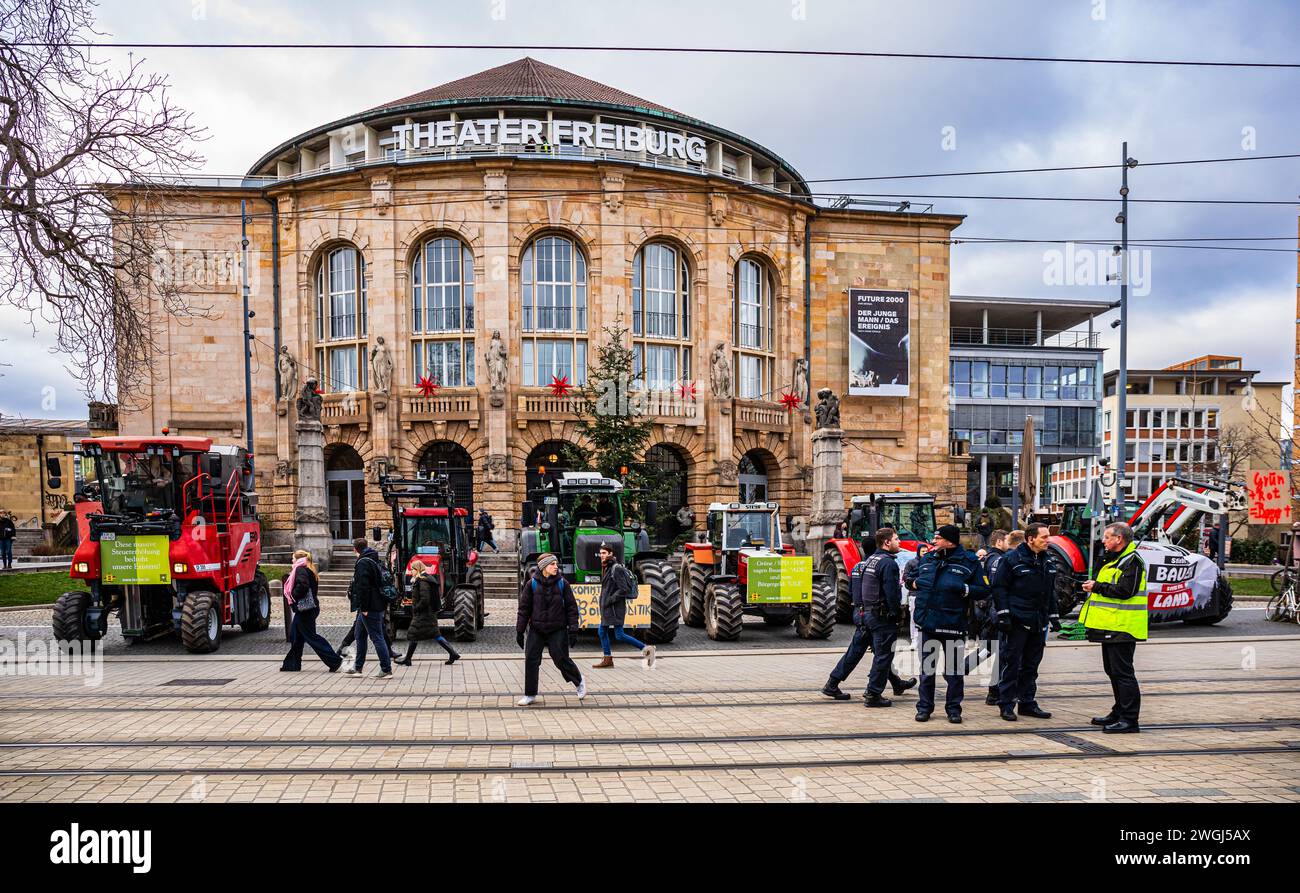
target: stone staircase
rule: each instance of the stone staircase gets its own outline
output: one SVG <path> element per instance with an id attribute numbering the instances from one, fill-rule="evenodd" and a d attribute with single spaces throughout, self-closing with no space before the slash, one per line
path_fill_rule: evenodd
<path id="1" fill-rule="evenodd" d="M 489 551 L 479 555 L 479 563 L 484 575 L 484 593 L 486 599 L 516 599 L 519 591 L 518 576 L 518 553 L 504 551 L 497 553 Z"/>

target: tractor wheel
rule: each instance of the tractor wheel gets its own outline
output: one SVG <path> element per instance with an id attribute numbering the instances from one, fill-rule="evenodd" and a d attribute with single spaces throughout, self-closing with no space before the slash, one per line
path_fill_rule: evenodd
<path id="1" fill-rule="evenodd" d="M 248 619 L 241 623 L 241 629 L 245 632 L 254 632 L 266 630 L 270 625 L 271 599 L 269 584 L 265 576 L 259 571 L 256 575 L 249 595 L 250 603 L 250 614 Z"/>
<path id="2" fill-rule="evenodd" d="M 1067 568 L 1060 568 L 1056 577 L 1055 592 L 1058 611 L 1058 615 L 1062 618 L 1066 617 L 1077 605 L 1079 601 L 1078 582 L 1071 571 Z"/>
<path id="3" fill-rule="evenodd" d="M 636 568 L 639 581 L 650 586 L 651 608 L 650 626 L 645 632 L 646 641 L 651 644 L 660 644 L 672 641 L 676 634 L 681 616 L 681 592 L 678 577 L 667 560 L 649 559 L 637 563 Z"/>
<path id="4" fill-rule="evenodd" d="M 684 563 L 687 567 L 687 579 L 679 584 L 680 592 L 680 607 L 681 621 L 690 627 L 698 628 L 704 626 L 704 607 L 707 571 L 695 562 L 684 558 Z"/>
<path id="5" fill-rule="evenodd" d="M 795 630 L 798 637 L 806 639 L 827 639 L 834 630 L 836 610 L 836 591 L 828 581 L 814 581 L 812 588 L 812 599 L 808 612 L 796 614 Z"/>
<path id="6" fill-rule="evenodd" d="M 57 641 L 76 641 L 87 640 L 92 638 L 86 626 L 86 614 L 90 604 L 90 592 L 82 590 L 64 592 L 56 601 L 52 617 L 53 635 Z"/>
<path id="7" fill-rule="evenodd" d="M 1215 615 L 1185 620 L 1187 625 L 1206 626 L 1214 625 L 1225 619 L 1232 610 L 1233 602 L 1233 594 L 1230 585 L 1225 576 L 1220 575 L 1217 580 L 1215 586 L 1214 598 L 1219 610 Z"/>
<path id="8" fill-rule="evenodd" d="M 794 614 L 768 615 L 764 614 L 762 619 L 766 625 L 776 627 L 783 627 L 788 626 L 795 621 L 796 615 Z"/>
<path id="9" fill-rule="evenodd" d="M 852 622 L 853 609 L 850 588 L 850 575 L 841 555 L 833 546 L 825 550 L 819 571 L 827 576 L 831 587 L 836 596 L 835 616 L 836 622 L 847 623 Z"/>
<path id="10" fill-rule="evenodd" d="M 536 562 L 531 561 L 522 565 L 519 579 L 519 589 L 522 590 L 524 583 L 531 579 L 533 575 L 537 572 L 537 567 Z"/>
<path id="11" fill-rule="evenodd" d="M 485 625 L 484 592 L 484 579 L 482 570 L 477 566 L 473 566 L 467 572 L 465 585 L 476 590 L 477 596 L 477 602 L 475 628 L 479 630 L 483 629 Z"/>
<path id="12" fill-rule="evenodd" d="M 452 606 L 454 621 L 454 627 L 453 638 L 457 641 L 475 641 L 477 634 L 477 620 L 479 603 L 478 590 L 464 585 L 453 590 L 452 597 Z"/>
<path id="13" fill-rule="evenodd" d="M 743 624 L 743 600 L 737 585 L 730 583 L 711 583 L 706 586 L 704 602 L 704 627 L 709 638 L 718 641 L 734 641 L 739 638 Z"/>
<path id="14" fill-rule="evenodd" d="M 210 591 L 193 591 L 186 596 L 182 610 L 181 625 L 182 644 L 191 653 L 209 653 L 217 651 L 220 645 L 222 632 L 222 598 L 218 593 Z"/>

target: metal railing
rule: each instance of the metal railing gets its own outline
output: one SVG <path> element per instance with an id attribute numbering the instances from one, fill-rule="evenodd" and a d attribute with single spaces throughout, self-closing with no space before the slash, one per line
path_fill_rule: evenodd
<path id="1" fill-rule="evenodd" d="M 678 326 L 678 315 L 674 313 L 667 313 L 648 311 L 634 317 L 634 334 L 648 337 L 671 338 L 677 338 Z"/>
<path id="2" fill-rule="evenodd" d="M 738 324 L 737 329 L 737 348 L 741 349 L 765 351 L 770 349 L 773 340 L 772 327 Z"/>
<path id="3" fill-rule="evenodd" d="M 1070 331 L 1058 333 L 1039 339 L 1037 329 L 1001 328 L 990 327 L 987 331 L 978 326 L 972 327 L 952 326 L 950 332 L 950 343 L 954 345 L 1034 347 L 1074 348 L 1095 349 L 1099 346 L 1099 333 L 1077 332 Z"/>
<path id="4" fill-rule="evenodd" d="M 466 308 L 463 314 L 464 322 L 462 326 L 462 311 L 460 307 L 427 307 L 423 309 L 422 329 L 418 330 L 423 333 L 454 332 L 465 330 L 472 330 L 474 326 L 474 311 L 473 307 Z"/>
<path id="5" fill-rule="evenodd" d="M 524 331 L 586 331 L 586 308 L 569 308 L 537 307 L 526 305 L 523 307 L 522 326 Z"/>

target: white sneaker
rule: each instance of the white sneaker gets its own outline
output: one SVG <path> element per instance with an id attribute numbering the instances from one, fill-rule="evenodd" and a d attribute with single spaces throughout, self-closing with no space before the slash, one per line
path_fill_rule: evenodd
<path id="1" fill-rule="evenodd" d="M 654 668 L 656 660 L 656 648 L 652 645 L 646 645 L 643 652 L 646 668 Z"/>
<path id="2" fill-rule="evenodd" d="M 353 666 L 346 671 L 345 675 L 350 676 L 357 676 L 362 675 L 362 671 L 358 669 Z"/>
<path id="3" fill-rule="evenodd" d="M 532 705 L 536 699 L 534 696 L 529 696 L 525 695 L 516 702 L 517 706 L 524 707 Z"/>
<path id="4" fill-rule="evenodd" d="M 340 657 L 347 659 L 353 657 L 354 654 L 352 646 L 346 646 L 338 652 Z"/>
<path id="5" fill-rule="evenodd" d="M 576 690 L 578 699 L 581 700 L 585 698 L 587 694 L 587 691 L 585 683 L 585 677 L 580 677 L 580 681 L 577 686 Z"/>

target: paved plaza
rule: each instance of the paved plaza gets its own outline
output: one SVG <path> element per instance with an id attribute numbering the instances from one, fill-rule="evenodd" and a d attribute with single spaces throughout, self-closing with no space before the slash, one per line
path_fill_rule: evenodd
<path id="1" fill-rule="evenodd" d="M 493 644 L 509 635 L 507 612 L 497 610 L 485 644 L 465 643 L 463 661 L 446 668 L 437 646 L 423 645 L 412 668 L 397 667 L 392 680 L 376 680 L 373 655 L 362 678 L 331 674 L 309 655 L 300 674 L 280 673 L 278 631 L 229 637 L 215 656 L 185 655 L 174 640 L 113 649 L 104 657 L 102 684 L 88 687 L 80 678 L 5 674 L 0 683 L 0 802 L 444 801 L 471 802 L 604 801 L 777 802 L 1300 801 L 1300 626 L 1270 624 L 1245 607 L 1220 628 L 1164 628 L 1138 650 L 1137 669 L 1143 688 L 1143 735 L 1107 736 L 1087 721 L 1109 709 L 1111 698 L 1096 646 L 1053 640 L 1044 661 L 1039 700 L 1052 719 L 1004 722 L 983 701 L 984 677 L 969 678 L 963 725 L 949 725 L 939 710 L 927 725 L 914 722 L 915 689 L 886 710 L 864 710 L 860 698 L 836 703 L 818 693 L 848 636 L 843 628 L 829 644 L 801 642 L 788 630 L 752 629 L 726 648 L 696 648 L 694 629 L 663 649 L 653 670 L 624 650 L 613 671 L 587 669 L 599 654 L 585 639 L 577 650 L 591 691 L 581 703 L 548 662 L 543 665 L 541 700 L 530 709 L 513 706 L 522 686 L 522 653 Z M 34 612 L 0 615 L 1 635 L 45 636 Z M 865 683 L 865 663 L 845 686 L 858 694 Z"/>

